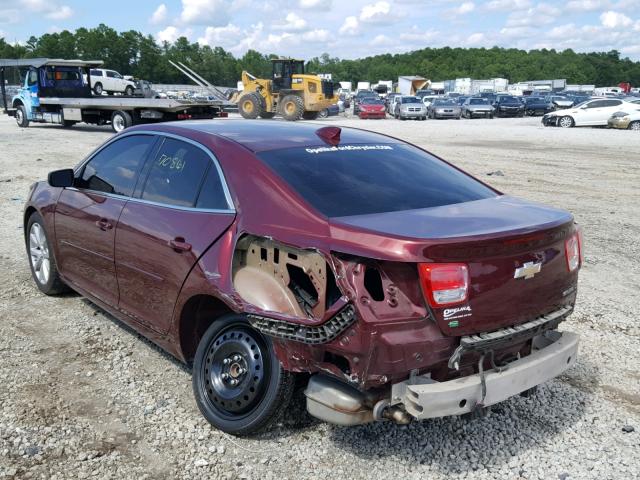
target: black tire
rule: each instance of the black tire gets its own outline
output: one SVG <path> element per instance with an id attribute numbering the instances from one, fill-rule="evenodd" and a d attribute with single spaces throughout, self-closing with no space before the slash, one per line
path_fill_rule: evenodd
<path id="1" fill-rule="evenodd" d="M 264 119 L 270 119 L 274 118 L 275 114 L 275 112 L 269 112 L 263 111 L 260 113 L 260 117 Z"/>
<path id="2" fill-rule="evenodd" d="M 39 213 L 35 212 L 28 219 L 25 231 L 25 245 L 32 277 L 37 286 L 40 291 L 47 295 L 56 295 L 71 290 L 60 278 L 52 247 L 52 243 L 49 237 L 43 220 Z M 48 277 L 46 281 L 42 281 L 38 276 L 34 267 L 30 247 L 31 236 L 33 228 L 34 224 L 38 224 L 46 241 L 46 253 L 48 257 L 49 265 Z"/>
<path id="3" fill-rule="evenodd" d="M 315 120 L 321 116 L 320 113 L 322 112 L 310 111 L 305 111 L 301 117 L 305 120 Z M 323 115 L 322 118 L 326 118 L 327 115 L 328 117 L 328 111 L 327 113 L 324 117 Z"/>
<path id="4" fill-rule="evenodd" d="M 125 111 L 114 111 L 111 117 L 111 122 L 112 128 L 115 133 L 118 133 L 131 126 L 133 123 L 131 115 Z"/>
<path id="5" fill-rule="evenodd" d="M 238 106 L 239 112 L 243 118 L 248 119 L 256 119 L 264 110 L 262 101 L 262 97 L 258 94 L 254 92 L 242 96 L 238 102 Z"/>
<path id="6" fill-rule="evenodd" d="M 124 93 L 127 96 L 133 96 L 134 91 L 133 87 L 129 85 L 129 86 L 126 87 Z"/>
<path id="7" fill-rule="evenodd" d="M 26 128 L 28 127 L 30 122 L 29 122 L 27 114 L 27 111 L 24 105 L 18 105 L 17 107 L 16 114 L 15 118 L 16 118 L 17 125 L 22 128 Z"/>
<path id="8" fill-rule="evenodd" d="M 629 130 L 640 131 L 640 121 L 633 121 L 629 123 L 628 128 Z"/>
<path id="9" fill-rule="evenodd" d="M 266 429 L 280 418 L 290 402 L 295 385 L 295 376 L 284 370 L 275 355 L 271 339 L 252 328 L 243 314 L 228 314 L 216 320 L 206 331 L 199 343 L 194 360 L 192 383 L 196 402 L 203 416 L 215 427 L 227 433 L 240 436 L 254 434 Z"/>
<path id="10" fill-rule="evenodd" d="M 290 94 L 285 96 L 280 103 L 280 110 L 282 115 L 285 120 L 292 121 L 296 121 L 301 119 L 304 113 L 304 102 L 302 98 L 297 95 Z"/>
<path id="11" fill-rule="evenodd" d="M 103 91 L 103 88 L 101 83 L 96 83 L 93 88 L 94 93 L 97 95 L 102 95 Z"/>
<path id="12" fill-rule="evenodd" d="M 329 117 L 329 113 L 328 109 L 324 109 L 319 112 L 318 113 L 317 117 L 320 118 L 327 118 Z"/>

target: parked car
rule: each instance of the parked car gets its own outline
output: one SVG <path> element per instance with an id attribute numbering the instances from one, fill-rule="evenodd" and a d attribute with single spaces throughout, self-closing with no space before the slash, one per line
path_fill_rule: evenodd
<path id="1" fill-rule="evenodd" d="M 476 117 L 493 118 L 494 114 L 494 107 L 490 104 L 488 99 L 480 97 L 469 97 L 461 107 L 461 115 L 466 118 L 470 119 Z"/>
<path id="2" fill-rule="evenodd" d="M 428 108 L 431 104 L 434 101 L 438 99 L 442 98 L 442 97 L 435 95 L 429 95 L 427 96 L 423 96 L 422 99 L 423 104 Z"/>
<path id="3" fill-rule="evenodd" d="M 151 82 L 144 80 L 134 80 L 135 86 L 134 90 L 133 95 L 137 97 L 150 98 L 160 98 L 159 93 L 153 89 L 153 86 Z"/>
<path id="4" fill-rule="evenodd" d="M 525 105 L 519 98 L 509 95 L 499 95 L 493 105 L 495 109 L 495 116 L 499 117 L 516 116 L 523 117 L 525 112 Z"/>
<path id="5" fill-rule="evenodd" d="M 401 96 L 398 102 L 395 103 L 394 117 L 401 120 L 411 119 L 426 120 L 427 113 L 427 109 L 419 97 L 415 96 Z"/>
<path id="6" fill-rule="evenodd" d="M 568 97 L 556 95 L 552 95 L 546 97 L 548 101 L 554 105 L 556 109 L 560 109 L 571 108 L 574 104 L 574 100 Z"/>
<path id="7" fill-rule="evenodd" d="M 573 108 L 559 111 L 555 111 L 544 115 L 542 119 L 543 126 L 559 126 L 564 128 L 568 128 L 576 126 L 607 126 L 610 117 L 615 113 L 622 110 L 636 111 L 640 108 L 638 105 L 626 102 L 619 99 L 600 98 L 585 102 Z"/>
<path id="8" fill-rule="evenodd" d="M 640 131 L 640 110 L 633 112 L 621 111 L 613 113 L 608 121 L 608 126 L 611 128 L 623 129 L 627 129 L 636 131 Z"/>
<path id="9" fill-rule="evenodd" d="M 434 96 L 435 94 L 435 92 L 431 89 L 421 89 L 416 92 L 415 96 L 422 98 L 425 96 Z"/>
<path id="10" fill-rule="evenodd" d="M 308 412 L 322 420 L 346 426 L 386 419 L 399 423 L 467 413 L 531 390 L 575 365 L 579 336 L 557 328 L 573 312 L 582 262 L 582 236 L 570 213 L 506 195 L 424 150 L 393 138 L 361 130 L 300 123 L 233 120 L 222 122 L 200 121 L 135 126 L 108 140 L 73 169 L 57 170 L 30 188 L 24 210 L 25 245 L 34 283 L 44 294 L 55 295 L 70 287 L 190 366 L 195 400 L 204 417 L 219 430 L 243 436 L 266 428 L 286 413 L 295 385 L 305 386 Z M 145 382 L 136 382 L 135 388 L 145 389 Z"/>
<path id="11" fill-rule="evenodd" d="M 358 115 L 360 110 L 360 103 L 365 99 L 374 99 L 378 100 L 381 98 L 377 94 L 371 91 L 367 90 L 359 91 L 353 99 L 354 111 L 354 115 Z"/>
<path id="12" fill-rule="evenodd" d="M 492 92 L 482 92 L 477 95 L 478 96 L 482 97 L 480 98 L 485 98 L 489 100 L 489 102 L 493 105 L 496 99 L 496 94 Z"/>
<path id="13" fill-rule="evenodd" d="M 358 115 L 360 119 L 378 118 L 382 119 L 386 118 L 385 104 L 383 100 L 379 98 L 365 97 L 360 101 Z"/>
<path id="14" fill-rule="evenodd" d="M 525 109 L 525 114 L 530 116 L 541 115 L 555 110 L 554 104 L 549 101 L 547 97 L 533 96 L 523 98 Z"/>
<path id="15" fill-rule="evenodd" d="M 338 104 L 334 104 L 332 105 L 331 105 L 325 109 L 320 111 L 318 115 L 318 118 L 326 118 L 330 116 L 334 116 L 339 115 L 340 111 L 340 108 Z"/>
<path id="16" fill-rule="evenodd" d="M 387 95 L 385 99 L 384 98 L 385 104 L 386 112 L 392 115 L 393 115 L 394 109 L 395 108 L 394 99 L 401 96 L 401 94 L 393 92 Z"/>
<path id="17" fill-rule="evenodd" d="M 136 86 L 134 82 L 123 78 L 121 74 L 113 70 L 103 69 L 90 69 L 91 85 L 96 95 L 102 95 L 103 91 L 109 94 L 118 93 L 122 93 L 128 96 L 133 96 Z"/>
<path id="18" fill-rule="evenodd" d="M 428 117 L 434 119 L 439 119 L 454 118 L 459 120 L 461 116 L 461 108 L 454 99 L 442 98 L 433 101 L 428 107 Z"/>

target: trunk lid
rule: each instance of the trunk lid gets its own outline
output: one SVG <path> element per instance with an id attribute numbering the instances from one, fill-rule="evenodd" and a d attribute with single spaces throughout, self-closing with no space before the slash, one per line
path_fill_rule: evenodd
<path id="1" fill-rule="evenodd" d="M 435 208 L 352 217 L 340 217 L 332 221 L 367 231 L 373 231 L 388 237 L 400 237 L 414 245 L 417 241 L 421 248 L 413 250 L 420 255 L 406 261 L 446 263 L 466 263 L 469 271 L 469 294 L 466 302 L 441 308 L 431 308 L 432 314 L 444 334 L 455 336 L 490 331 L 523 323 L 574 303 L 578 270 L 568 272 L 564 242 L 574 231 L 573 217 L 565 211 L 506 196 Z M 394 248 L 393 242 L 378 244 Z"/>

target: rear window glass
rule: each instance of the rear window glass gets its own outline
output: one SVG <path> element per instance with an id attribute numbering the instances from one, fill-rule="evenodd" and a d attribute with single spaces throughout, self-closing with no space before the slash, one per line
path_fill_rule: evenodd
<path id="1" fill-rule="evenodd" d="M 268 165 L 311 205 L 328 217 L 348 216 L 427 208 L 473 201 L 496 196 L 495 192 L 474 179 L 413 146 L 396 144 L 357 145 L 341 145 L 337 147 L 315 147 L 286 149 L 263 152 L 258 156 Z"/>

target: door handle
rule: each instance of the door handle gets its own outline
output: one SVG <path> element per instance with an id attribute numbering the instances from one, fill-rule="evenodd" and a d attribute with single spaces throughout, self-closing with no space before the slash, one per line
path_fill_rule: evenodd
<path id="1" fill-rule="evenodd" d="M 175 251 L 179 253 L 184 252 L 190 251 L 192 247 L 192 245 L 186 242 L 184 238 L 182 237 L 176 237 L 175 239 L 171 240 L 168 242 L 170 247 Z"/>
<path id="2" fill-rule="evenodd" d="M 103 218 L 95 222 L 98 227 L 102 230 L 104 231 L 109 230 L 113 228 L 113 225 L 106 219 Z"/>

